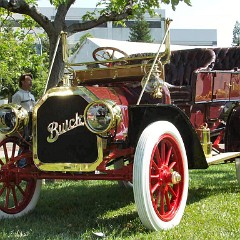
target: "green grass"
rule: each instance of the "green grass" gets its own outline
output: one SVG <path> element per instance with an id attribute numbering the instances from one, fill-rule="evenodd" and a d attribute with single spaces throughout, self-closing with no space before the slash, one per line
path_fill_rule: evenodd
<path id="1" fill-rule="evenodd" d="M 0 239 L 37 239 L 41 240 L 98 239 L 93 233 L 100 232 L 105 234 L 105 239 L 162 239 L 175 240 L 180 239 L 203 240 L 240 239 L 240 187 L 236 181 L 235 168 L 235 164 L 227 164 L 225 165 L 212 166 L 205 170 L 190 170 L 190 185 L 187 204 L 183 218 L 179 226 L 167 231 L 153 232 L 146 229 L 141 223 L 136 211 L 133 196 L 132 190 L 119 187 L 116 182 L 106 181 L 59 181 L 53 184 L 44 185 L 36 209 L 31 213 L 21 218 L 9 220 L 0 220 Z"/>

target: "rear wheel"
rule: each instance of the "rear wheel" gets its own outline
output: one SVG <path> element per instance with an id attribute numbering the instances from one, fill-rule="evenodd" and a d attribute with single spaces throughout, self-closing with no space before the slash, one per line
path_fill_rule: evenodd
<path id="1" fill-rule="evenodd" d="M 237 180 L 240 186 L 240 158 L 236 158 L 235 160 L 236 174 Z"/>
<path id="2" fill-rule="evenodd" d="M 18 138 L 14 137 L 10 137 L 3 140 L 0 144 L 0 154 L 1 152 L 0 161 L 0 219 L 4 218 L 8 218 L 17 217 L 24 215 L 35 208 L 38 200 L 41 188 L 42 181 L 27 177 L 20 179 L 18 174 L 15 170 L 19 169 L 18 162 L 14 162 L 14 159 L 18 156 L 20 147 Z M 26 164 L 30 164 L 33 159 L 25 159 L 23 153 L 22 155 L 26 162 Z"/>
<path id="3" fill-rule="evenodd" d="M 182 139 L 178 131 L 174 125 L 165 121 L 159 121 L 151 124 L 145 129 L 141 135 L 135 152 L 133 172 L 133 184 L 134 196 L 139 216 L 142 222 L 148 229 L 155 230 L 169 229 L 179 224 L 185 209 L 188 191 L 188 180 L 189 182 L 188 167 L 186 153 Z"/>
<path id="4" fill-rule="evenodd" d="M 133 187 L 132 181 L 118 181 L 118 184 L 120 187 L 131 188 Z M 114 163 L 114 169 L 122 169 L 120 168 L 124 167 L 124 161 L 125 160 L 122 159 L 118 160 L 118 161 Z"/>

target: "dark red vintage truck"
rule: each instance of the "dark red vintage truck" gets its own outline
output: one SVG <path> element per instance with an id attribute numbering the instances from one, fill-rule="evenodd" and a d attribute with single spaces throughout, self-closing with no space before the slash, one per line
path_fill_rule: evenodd
<path id="1" fill-rule="evenodd" d="M 112 180 L 133 188 L 137 211 L 142 222 L 146 228 L 154 230 L 168 229 L 178 225 L 183 215 L 188 194 L 189 176 L 188 169 L 206 169 L 211 164 L 236 161 L 237 180 L 240 181 L 240 105 L 240 47 L 209 49 L 205 48 L 174 51 L 170 52 L 168 41 L 168 34 L 166 34 L 166 47 L 164 52 L 128 55 L 121 50 L 109 47 L 96 49 L 93 54 L 96 61 L 78 65 L 86 67 L 85 69 L 70 71 L 64 76 L 62 84 L 47 91 L 37 103 L 31 115 L 20 106 L 9 103 L 0 107 L 0 131 L 5 137 L 0 143 L 0 149 L 3 153 L 0 159 L 0 218 L 19 217 L 34 209 L 38 200 L 43 179 L 94 180 Z M 116 59 L 114 55 L 118 52 L 123 53 L 124 57 Z M 68 66 L 68 70 L 79 66 Z M 106 59 L 100 61 L 98 57 Z"/>

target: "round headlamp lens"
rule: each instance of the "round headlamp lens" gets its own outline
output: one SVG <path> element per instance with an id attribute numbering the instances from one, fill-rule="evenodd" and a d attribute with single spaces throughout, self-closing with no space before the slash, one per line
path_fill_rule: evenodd
<path id="1" fill-rule="evenodd" d="M 5 104 L 0 106 L 0 132 L 3 134 L 10 134 L 16 131 L 20 130 L 25 126 L 27 126 L 29 119 L 28 113 L 25 109 L 18 105 L 12 104 Z"/>
<path id="2" fill-rule="evenodd" d="M 8 133 L 12 132 L 16 125 L 17 121 L 15 112 L 10 108 L 2 108 L 4 109 L 0 109 L 0 132 L 4 134 L 8 134 Z"/>
<path id="3" fill-rule="evenodd" d="M 112 115 L 110 109 L 103 103 L 94 103 L 88 107 L 86 114 L 86 119 L 88 127 L 95 132 L 106 132 L 108 129 L 111 123 L 112 119 Z"/>

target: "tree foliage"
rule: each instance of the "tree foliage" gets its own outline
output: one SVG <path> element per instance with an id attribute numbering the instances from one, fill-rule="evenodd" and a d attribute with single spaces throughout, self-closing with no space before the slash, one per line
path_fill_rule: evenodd
<path id="1" fill-rule="evenodd" d="M 85 34 L 79 38 L 79 41 L 73 46 L 74 47 L 70 49 L 70 54 L 74 54 L 75 53 L 80 49 L 81 49 L 84 44 L 86 43 L 87 39 L 88 38 L 92 38 L 93 36 L 92 34 L 88 33 Z"/>
<path id="2" fill-rule="evenodd" d="M 130 28 L 130 33 L 129 40 L 133 42 L 146 42 L 150 43 L 154 41 L 153 40 L 151 36 L 149 25 L 147 21 L 145 21 L 144 16 L 141 14 L 139 14 L 136 19 L 136 20 Z"/>
<path id="3" fill-rule="evenodd" d="M 130 19 L 134 19 L 137 14 L 142 13 L 149 12 L 150 14 L 154 14 L 154 8 L 160 8 L 161 3 L 171 4 L 173 9 L 182 1 L 189 5 L 190 5 L 190 0 L 98 0 L 97 7 L 103 7 L 101 8 L 97 8 L 92 12 L 87 12 L 83 17 L 79 14 L 83 19 L 78 23 L 74 23 L 68 26 L 65 19 L 69 9 L 77 0 L 50 0 L 51 4 L 56 7 L 56 14 L 54 20 L 49 19 L 38 11 L 37 6 L 37 0 L 0 0 L 0 10 L 5 9 L 9 12 L 24 14 L 35 21 L 46 33 L 49 39 L 49 49 L 50 63 L 54 55 L 54 51 L 60 35 L 61 31 L 67 32 L 68 35 L 87 30 L 98 26 L 109 21 L 119 22 Z M 48 85 L 48 89 L 56 85 L 63 75 L 65 62 L 64 64 L 62 57 L 62 48 L 59 46 L 54 62 Z"/>
<path id="4" fill-rule="evenodd" d="M 235 26 L 234 24 L 233 35 L 233 40 L 232 42 L 233 46 L 240 46 L 240 22 L 236 21 Z"/>
<path id="5" fill-rule="evenodd" d="M 12 95 L 18 88 L 18 79 L 21 74 L 25 72 L 30 72 L 33 74 L 34 78 L 33 92 L 36 98 L 43 93 L 43 90 L 45 82 L 48 63 L 47 58 L 48 60 L 47 54 L 43 53 L 41 56 L 37 54 L 36 43 L 36 36 L 25 29 L 19 28 L 16 30 L 13 29 L 13 19 L 6 18 L 0 18 L 0 24 L 1 28 L 0 35 L 0 96 L 6 98 L 6 96 L 10 100 Z"/>

